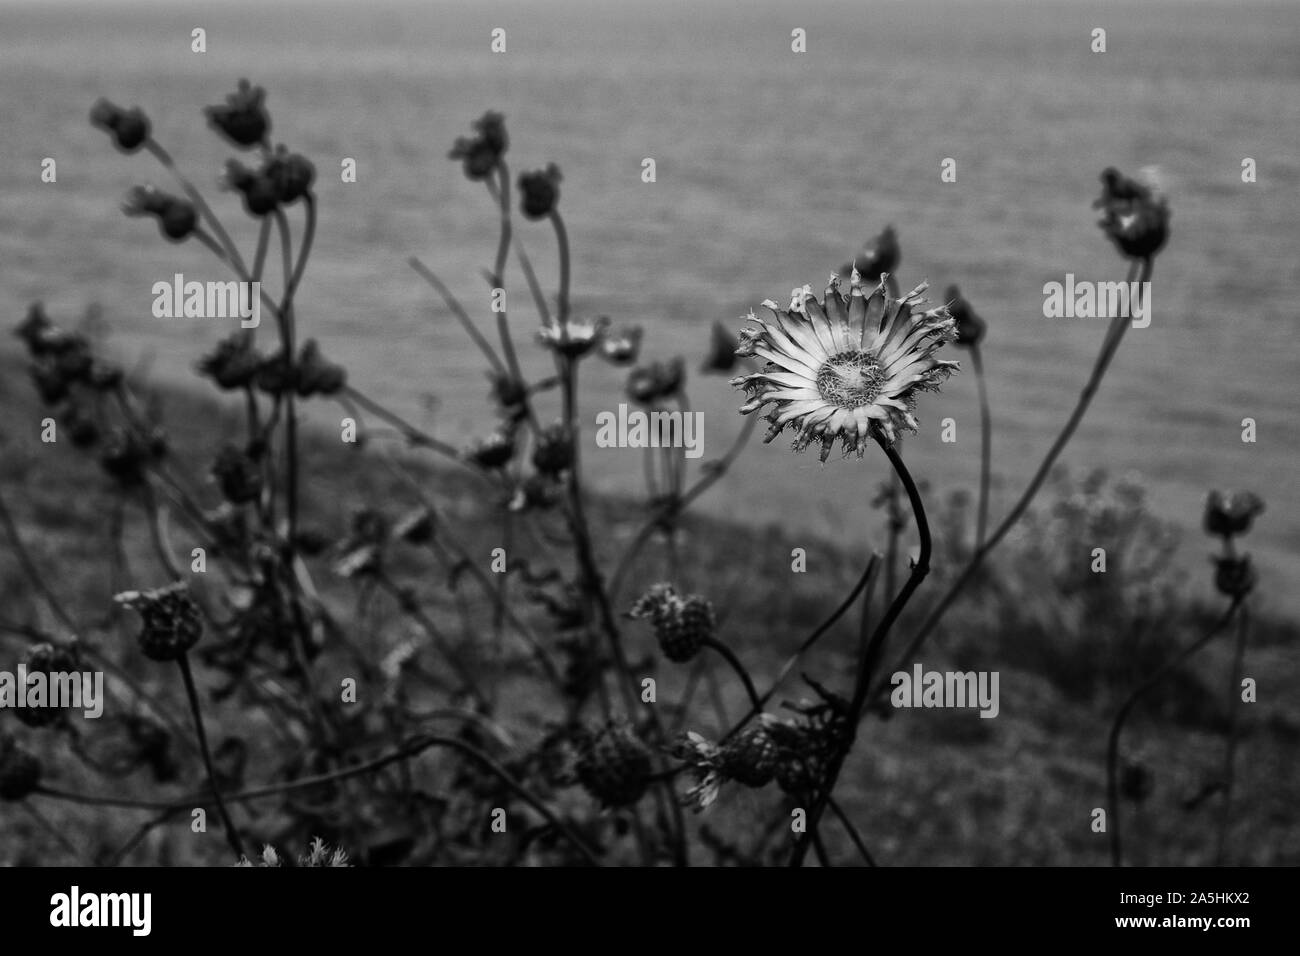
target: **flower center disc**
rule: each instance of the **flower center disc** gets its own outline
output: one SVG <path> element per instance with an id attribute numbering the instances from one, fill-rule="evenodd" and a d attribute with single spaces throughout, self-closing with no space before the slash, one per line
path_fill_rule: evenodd
<path id="1" fill-rule="evenodd" d="M 816 383 L 819 391 L 825 400 L 844 407 L 853 408 L 872 403 L 879 396 L 885 377 L 883 371 L 872 354 L 861 351 L 850 351 L 832 356 L 818 371 Z"/>

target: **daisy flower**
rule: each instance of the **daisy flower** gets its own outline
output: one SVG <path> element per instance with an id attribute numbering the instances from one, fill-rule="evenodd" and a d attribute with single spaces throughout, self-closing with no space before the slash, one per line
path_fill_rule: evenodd
<path id="1" fill-rule="evenodd" d="M 749 399 L 739 410 L 748 415 L 770 404 L 774 405 L 766 420 L 772 425 L 764 441 L 770 441 L 788 425 L 797 432 L 792 448 L 801 452 L 814 440 L 822 442 L 821 461 L 825 461 L 838 437 L 846 454 L 854 450 L 861 459 L 871 438 L 893 445 L 902 429 L 915 432 L 919 426 L 913 414 L 918 390 L 935 390 L 959 364 L 934 358 L 935 350 L 955 338 L 955 321 L 945 307 L 922 311 L 925 282 L 899 300 L 889 294 L 883 273 L 879 284 L 868 293 L 855 269 L 849 296 L 841 292 L 839 277 L 831 276 L 823 302 L 818 302 L 808 286 L 795 290 L 789 309 L 782 310 L 771 299 L 762 304 L 773 314 L 769 321 L 748 315 L 758 326 L 741 330 L 738 354 L 767 360 L 762 371 L 733 379 L 731 385 L 745 389 Z"/>

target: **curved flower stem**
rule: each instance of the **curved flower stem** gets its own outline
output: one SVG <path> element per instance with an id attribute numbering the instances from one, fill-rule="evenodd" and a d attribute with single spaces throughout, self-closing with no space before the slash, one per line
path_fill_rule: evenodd
<path id="1" fill-rule="evenodd" d="M 891 474 L 886 499 L 886 507 L 888 530 L 888 539 L 884 567 L 884 592 L 886 596 L 896 594 L 896 578 L 898 558 L 898 546 L 900 537 L 905 525 L 898 502 L 899 492 L 897 479 Z"/>
<path id="2" fill-rule="evenodd" d="M 1240 707 L 1241 676 L 1249 630 L 1248 606 L 1243 599 L 1239 610 L 1237 622 L 1237 636 L 1227 700 L 1228 727 L 1223 770 L 1223 799 L 1220 814 L 1215 862 L 1215 866 L 1223 866 L 1229 830 L 1232 800 L 1235 781 L 1235 758 L 1238 740 L 1238 727 Z"/>
<path id="3" fill-rule="evenodd" d="M 570 303 L 569 299 L 570 287 L 570 255 L 567 229 L 558 210 L 553 210 L 549 216 L 556 234 L 558 248 L 560 275 L 557 305 L 558 320 L 562 329 L 567 325 Z"/>
<path id="4" fill-rule="evenodd" d="M 320 775 L 247 789 L 227 796 L 227 802 L 238 803 L 324 785 L 375 772 L 395 763 L 408 760 L 433 747 L 444 747 L 458 751 L 481 764 L 522 800 L 535 810 L 562 835 L 594 866 L 601 865 L 595 853 L 577 833 L 548 807 L 487 754 L 465 741 L 458 738 L 429 735 L 410 740 L 391 752 L 361 763 Z M 157 810 L 165 811 L 164 816 L 170 816 L 190 808 L 193 799 L 183 799 L 174 803 L 95 797 L 39 786 L 36 793 L 53 798 L 83 804 Z M 156 826 L 161 820 L 150 825 Z"/>
<path id="5" fill-rule="evenodd" d="M 344 385 L 341 391 L 348 398 L 367 411 L 397 428 L 411 445 L 427 447 L 464 465 L 468 464 L 457 449 L 452 445 L 433 437 L 395 414 L 349 385 Z"/>
<path id="6" fill-rule="evenodd" d="M 702 642 L 703 646 L 711 648 L 724 658 L 736 673 L 742 683 L 754 709 L 761 710 L 762 703 L 751 678 L 748 672 L 733 651 L 723 643 L 715 638 L 707 638 Z"/>
<path id="7" fill-rule="evenodd" d="M 447 306 L 455 316 L 498 374 L 504 376 L 508 376 L 508 370 L 496 353 L 491 344 L 476 327 L 466 311 L 443 281 L 416 257 L 409 257 L 408 264 L 438 292 Z"/>
<path id="8" fill-rule="evenodd" d="M 831 863 L 822 838 L 818 830 L 814 829 L 810 831 L 813 848 L 819 864 L 823 868 L 831 868 Z"/>
<path id="9" fill-rule="evenodd" d="M 219 789 L 203 722 L 197 693 L 187 655 L 184 651 L 177 659 L 188 698 L 197 738 L 208 778 L 208 782 L 225 830 L 227 841 L 237 858 L 242 858 L 244 854 L 241 838 L 231 819 Z"/>
<path id="10" fill-rule="evenodd" d="M 309 192 L 303 197 L 306 208 L 304 232 L 300 242 L 297 260 L 293 262 L 290 230 L 287 217 L 281 208 L 274 211 L 282 242 L 284 291 L 278 310 L 282 345 L 286 363 L 290 368 L 294 367 L 296 347 L 294 300 L 314 243 L 317 215 L 314 195 Z M 285 409 L 285 485 L 287 530 L 282 549 L 282 559 L 285 568 L 293 568 L 297 552 L 299 504 L 299 443 L 298 439 L 295 386 L 291 385 L 284 393 Z M 322 732 L 330 726 L 320 710 L 315 691 L 307 652 L 310 641 L 310 625 L 306 618 L 298 588 L 291 588 L 291 608 L 296 639 L 293 644 L 297 666 Z"/>
<path id="11" fill-rule="evenodd" d="M 976 549 L 982 548 L 985 541 L 989 505 L 991 462 L 991 417 L 987 391 L 987 386 L 979 343 L 974 341 L 970 346 L 971 357 L 976 379 L 980 406 L 981 436 L 981 463 L 977 514 Z"/>
<path id="12" fill-rule="evenodd" d="M 920 547 L 919 555 L 908 578 L 874 631 L 861 656 L 853 698 L 848 709 L 848 728 L 846 737 L 830 766 L 807 822 L 807 831 L 791 856 L 790 867 L 801 866 L 809 844 L 809 839 L 816 831 L 828 801 L 832 794 L 844 761 L 852 748 L 860 718 L 867 699 L 874 666 L 890 630 L 913 594 L 928 574 L 932 547 L 931 535 L 923 502 L 911 475 L 895 447 L 877 436 L 877 441 L 885 452 L 908 496 L 917 527 Z"/>
<path id="13" fill-rule="evenodd" d="M 512 240 L 512 244 L 537 308 L 543 326 L 550 326 L 552 322 L 550 310 L 540 283 L 519 237 L 515 235 Z"/>
<path id="14" fill-rule="evenodd" d="M 1230 621 L 1240 606 L 1240 599 L 1235 599 L 1224 614 L 1210 629 L 1207 633 L 1181 651 L 1161 667 L 1149 678 L 1129 695 L 1118 712 L 1112 725 L 1108 739 L 1107 754 L 1107 799 L 1108 803 L 1107 828 L 1109 833 L 1112 866 L 1122 866 L 1122 846 L 1118 794 L 1118 780 L 1117 776 L 1118 748 L 1121 732 L 1132 710 L 1143 697 L 1173 673 L 1187 660 L 1212 640 Z"/>
<path id="15" fill-rule="evenodd" d="M 510 211 L 510 196 L 508 168 L 503 158 L 499 163 L 498 175 L 500 179 L 499 200 L 501 215 L 500 237 L 492 276 L 494 287 L 504 289 L 504 272 L 513 233 Z M 503 309 L 497 316 L 498 331 L 504 356 L 512 378 L 521 383 L 523 379 L 507 321 L 507 312 Z M 489 192 L 493 192 L 489 185 Z"/>
<path id="16" fill-rule="evenodd" d="M 842 824 L 849 836 L 869 867 L 877 867 L 877 864 L 851 820 L 832 796 L 828 801 L 828 806 Z"/>
<path id="17" fill-rule="evenodd" d="M 241 273 L 247 272 L 237 248 L 219 219 L 207 204 L 198 190 L 181 172 L 168 152 L 152 137 L 145 141 L 145 147 L 177 180 L 195 206 L 208 222 L 213 231 L 219 239 L 231 261 Z"/>
<path id="18" fill-rule="evenodd" d="M 238 263 L 232 260 L 225 250 L 209 235 L 200 227 L 195 228 L 193 235 L 223 263 L 230 267 L 241 280 L 247 283 L 254 280 L 245 269 L 242 263 Z M 278 321 L 280 317 L 279 307 L 265 290 L 260 290 L 260 299 L 273 317 Z M 250 328 L 239 330 L 246 336 L 251 336 L 255 330 Z M 269 225 L 269 219 L 263 219 L 264 229 Z M 260 278 L 260 274 L 255 278 Z"/>
<path id="19" fill-rule="evenodd" d="M 253 269 L 250 278 L 256 281 L 260 281 L 264 273 L 266 259 L 269 249 L 269 242 L 271 226 L 271 219 L 263 216 L 259 234 L 258 243 L 255 254 Z M 254 331 L 250 328 L 249 332 Z"/>
<path id="20" fill-rule="evenodd" d="M 812 632 L 786 661 L 769 687 L 757 700 L 757 704 L 722 737 L 720 743 L 728 740 L 758 714 L 779 688 L 800 658 L 826 634 L 830 629 L 857 601 L 860 595 L 874 586 L 877 571 L 882 559 L 878 552 L 873 552 L 862 574 L 850 593 L 837 609 Z M 861 644 L 864 650 L 869 641 L 864 639 Z"/>
<path id="21" fill-rule="evenodd" d="M 600 866 L 599 861 L 592 850 L 578 834 L 499 764 L 485 753 L 467 742 L 458 738 L 435 736 L 431 735 L 411 741 L 394 751 L 361 764 L 317 776 L 245 791 L 237 795 L 236 799 L 243 801 L 334 782 L 372 772 L 396 762 L 407 760 L 432 747 L 444 747 L 455 750 L 479 763 L 496 777 L 517 796 L 540 814 L 560 833 L 594 866 Z"/>
<path id="22" fill-rule="evenodd" d="M 982 565 L 985 559 L 1023 515 L 1041 487 L 1060 454 L 1073 435 L 1092 401 L 1130 323 L 1129 317 L 1119 315 L 1113 320 L 1090 376 L 1072 413 L 1023 493 L 1008 514 L 974 555 L 947 591 L 937 602 L 899 659 L 900 667 L 915 656 L 926 639 L 961 592 Z M 1150 280 L 1154 260 L 1146 259 L 1141 262 L 1139 284 Z M 874 693 L 881 693 L 889 684 L 881 683 Z"/>

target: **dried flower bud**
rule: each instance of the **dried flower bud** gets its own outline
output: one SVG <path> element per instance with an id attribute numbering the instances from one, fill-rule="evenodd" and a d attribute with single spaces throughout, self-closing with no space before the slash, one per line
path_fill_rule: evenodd
<path id="1" fill-rule="evenodd" d="M 644 794 L 649 786 L 652 767 L 650 752 L 627 724 L 611 722 L 599 731 L 589 736 L 581 750 L 576 766 L 577 779 L 584 789 L 606 807 L 623 807 L 637 802 Z"/>
<path id="2" fill-rule="evenodd" d="M 505 373 L 490 374 L 491 386 L 491 395 L 500 408 L 503 415 L 509 420 L 516 421 L 526 416 L 526 402 L 528 395 L 528 389 L 525 383 Z"/>
<path id="3" fill-rule="evenodd" d="M 275 181 L 261 170 L 253 170 L 233 158 L 227 161 L 222 181 L 222 187 L 242 194 L 245 210 L 254 217 L 263 217 L 273 212 L 279 205 L 280 190 Z"/>
<path id="4" fill-rule="evenodd" d="M 339 392 L 346 385 L 346 371 L 343 367 L 325 359 L 321 353 L 317 341 L 309 338 L 303 345 L 300 351 L 295 381 L 296 391 L 301 397 L 309 397 L 316 394 L 328 396 Z"/>
<path id="5" fill-rule="evenodd" d="M 508 138 L 502 114 L 489 111 L 473 123 L 477 135 L 470 137 L 458 137 L 449 155 L 450 159 L 463 161 L 464 174 L 473 181 L 484 180 L 500 165 L 501 159 L 508 147 Z"/>
<path id="6" fill-rule="evenodd" d="M 1239 557 L 1234 556 L 1213 558 L 1216 564 L 1215 585 L 1219 592 L 1233 599 L 1241 599 L 1248 595 L 1254 588 L 1257 582 L 1257 576 L 1249 555 L 1243 555 Z"/>
<path id="7" fill-rule="evenodd" d="M 31 354 L 35 356 L 41 355 L 45 349 L 45 338 L 48 331 L 52 329 L 53 325 L 44 311 L 42 302 L 34 302 L 29 307 L 26 317 L 15 329 L 14 334 L 22 340 Z"/>
<path id="8" fill-rule="evenodd" d="M 315 166 L 305 157 L 296 153 L 289 153 L 284 145 L 280 144 L 273 155 L 264 164 L 262 173 L 273 185 L 279 203 L 286 205 L 291 204 L 309 193 L 315 177 Z"/>
<path id="9" fill-rule="evenodd" d="M 143 482 L 149 466 L 164 458 L 167 451 L 166 439 L 162 431 L 156 428 L 146 435 L 142 435 L 133 430 L 118 428 L 108 435 L 101 452 L 100 463 L 107 473 L 125 487 L 134 487 Z"/>
<path id="10" fill-rule="evenodd" d="M 165 237 L 172 241 L 180 242 L 192 234 L 197 224 L 197 215 L 195 209 L 189 202 L 177 201 L 167 208 L 160 218 L 160 227 Z"/>
<path id="11" fill-rule="evenodd" d="M 200 611 L 185 582 L 178 581 L 159 589 L 125 592 L 116 595 L 114 600 L 138 612 L 142 619 L 142 629 L 138 637 L 138 642 L 143 653 L 153 661 L 175 661 L 197 643 L 202 636 L 203 626 Z"/>
<path id="12" fill-rule="evenodd" d="M 122 108 L 101 97 L 93 106 L 90 115 L 90 119 L 93 125 L 108 132 L 112 138 L 115 146 L 121 151 L 128 154 L 138 151 L 150 137 L 151 127 L 149 120 L 142 111 L 134 107 L 128 110 Z"/>
<path id="13" fill-rule="evenodd" d="M 1207 498 L 1203 521 L 1205 530 L 1209 534 L 1226 538 L 1247 533 L 1250 529 L 1255 518 L 1265 510 L 1264 502 L 1253 492 L 1230 492 L 1223 494 L 1216 490 L 1210 492 Z"/>
<path id="14" fill-rule="evenodd" d="M 549 216 L 554 210 L 559 197 L 559 184 L 562 179 L 561 170 L 553 163 L 549 163 L 545 170 L 524 173 L 519 177 L 518 184 L 522 197 L 521 202 L 522 212 L 527 218 L 537 220 Z"/>
<path id="15" fill-rule="evenodd" d="M 123 212 L 131 217 L 152 216 L 158 220 L 160 231 L 169 241 L 181 242 L 193 233 L 198 223 L 197 213 L 189 201 L 158 190 L 151 186 L 135 186 L 128 194 L 122 205 Z"/>
<path id="16" fill-rule="evenodd" d="M 751 724 L 732 738 L 723 746 L 721 760 L 723 772 L 730 778 L 748 787 L 755 788 L 764 786 L 773 779 L 779 760 L 779 749 L 764 723 L 760 720 Z"/>
<path id="17" fill-rule="evenodd" d="M 232 390 L 247 387 L 252 383 L 265 358 L 252 348 L 249 337 L 236 333 L 218 342 L 213 352 L 201 359 L 197 367 L 199 373 L 212 378 L 221 389 Z"/>
<path id="18" fill-rule="evenodd" d="M 237 147 L 249 148 L 265 141 L 270 129 L 270 118 L 264 106 L 265 90 L 261 87 L 252 87 L 247 79 L 241 78 L 235 93 L 228 95 L 225 104 L 205 107 L 204 111 L 210 126 Z"/>
<path id="19" fill-rule="evenodd" d="M 855 270 L 861 275 L 870 278 L 873 282 L 883 273 L 896 273 L 901 260 L 901 249 L 893 225 L 888 225 L 880 234 L 865 243 L 863 249 L 843 271 L 846 275 Z"/>
<path id="20" fill-rule="evenodd" d="M 274 395 L 282 394 L 293 388 L 297 372 L 282 350 L 261 360 L 254 377 L 254 383 L 259 390 Z"/>
<path id="21" fill-rule="evenodd" d="M 532 456 L 533 465 L 543 474 L 557 475 L 569 468 L 572 464 L 574 456 L 573 437 L 567 426 L 558 423 L 545 428 L 537 437 Z"/>
<path id="22" fill-rule="evenodd" d="M 1154 184 L 1140 182 L 1125 176 L 1113 167 L 1109 167 L 1100 174 L 1104 192 L 1092 205 L 1102 210 L 1102 218 L 1097 223 L 1125 257 L 1145 260 L 1155 255 L 1168 240 L 1170 215 L 1167 199 Z"/>
<path id="23" fill-rule="evenodd" d="M 648 620 L 652 625 L 661 650 L 668 659 L 679 663 L 691 660 L 699 651 L 705 642 L 713 637 L 716 625 L 712 604 L 699 595 L 680 596 L 669 583 L 657 583 L 636 601 L 629 612 L 631 618 Z"/>
<path id="24" fill-rule="evenodd" d="M 23 660 L 27 680 L 30 681 L 36 673 L 43 674 L 47 688 L 53 688 L 55 674 L 72 674 L 75 680 L 81 681 L 81 662 L 76 643 L 55 645 L 46 641 L 30 647 Z M 54 706 L 27 706 L 14 709 L 15 716 L 25 725 L 35 728 L 46 727 L 61 723 L 65 716 L 65 710 Z M 46 701 L 47 705 L 54 704 L 51 699 Z"/>

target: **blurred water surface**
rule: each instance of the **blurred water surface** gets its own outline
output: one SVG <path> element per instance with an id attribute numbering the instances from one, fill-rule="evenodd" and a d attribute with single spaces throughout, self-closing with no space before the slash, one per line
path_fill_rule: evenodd
<path id="1" fill-rule="evenodd" d="M 1076 469 L 1138 470 L 1152 485 L 1154 510 L 1189 527 L 1181 559 L 1200 576 L 1210 547 L 1195 525 L 1208 487 L 1251 487 L 1268 499 L 1269 515 L 1251 539 L 1271 600 L 1295 609 L 1300 598 L 1284 593 L 1300 576 L 1300 525 L 1291 494 L 1297 458 L 1297 253 L 1300 6 L 1293 3 L 536 3 L 0 4 L 0 262 L 0 313 L 15 321 L 34 298 L 65 320 L 100 302 L 123 355 L 148 350 L 159 376 L 189 382 L 193 360 L 225 327 L 151 318 L 151 284 L 161 279 L 222 277 L 200 246 L 169 246 L 149 223 L 121 216 L 117 202 L 133 182 L 170 183 L 147 156 L 121 157 L 86 119 L 98 95 L 148 111 L 158 137 L 211 196 L 227 150 L 205 127 L 199 107 L 220 101 L 242 75 L 268 88 L 274 138 L 310 155 L 320 169 L 321 231 L 298 305 L 303 331 L 348 365 L 354 384 L 459 442 L 487 427 L 486 382 L 474 348 L 405 261 L 420 255 L 489 323 L 481 271 L 494 255 L 496 223 L 486 193 L 444 157 L 454 138 L 491 107 L 507 114 L 514 171 L 556 161 L 564 170 L 562 207 L 574 241 L 575 310 L 645 325 L 650 357 L 687 353 L 694 372 L 715 318 L 737 327 L 744 312 L 807 282 L 816 287 L 882 225 L 894 223 L 903 241 L 902 282 L 958 283 L 992 325 L 985 348 L 996 418 L 994 517 L 1009 504 L 1072 406 L 1103 334 L 1103 321 L 1044 319 L 1042 284 L 1063 278 L 1122 279 L 1122 264 L 1092 222 L 1100 168 L 1160 165 L 1173 200 L 1173 241 L 1157 263 L 1152 326 L 1133 331 L 1065 459 Z M 723 515 L 796 524 L 814 533 L 858 537 L 886 463 L 793 457 L 781 443 L 752 449 L 706 504 Z M 974 484 L 979 453 L 974 379 L 965 373 L 921 404 L 922 433 L 905 444 L 911 467 L 937 495 Z M 594 414 L 621 401 L 622 374 L 593 362 L 585 373 L 587 456 L 604 488 L 639 482 L 638 453 L 593 448 Z M 706 457 L 723 453 L 740 423 L 726 378 L 691 376 L 689 397 L 705 414 Z M 542 375 L 549 362 L 528 343 L 537 322 L 518 271 L 512 275 L 512 317 L 528 368 Z M 550 230 L 530 223 L 520 232 L 549 287 L 556 273 Z M 214 200 L 250 254 L 256 231 L 224 194 Z M 40 160 L 57 159 L 58 184 L 39 183 Z M 357 159 L 359 182 L 340 183 L 341 158 Z M 508 53 L 489 52 L 492 28 L 507 29 Z M 206 29 L 208 53 L 190 53 L 190 29 Z M 939 442 L 941 418 L 958 421 L 957 443 Z M 1241 183 L 1241 159 L 1257 160 L 1259 183 Z M 1090 53 L 1090 31 L 1107 29 L 1108 52 Z M 808 31 L 808 53 L 790 52 L 792 28 Z M 1245 416 L 1258 421 L 1258 443 L 1239 441 Z M 957 183 L 939 181 L 944 157 L 958 160 Z M 642 158 L 656 159 L 658 182 L 641 183 Z"/>

